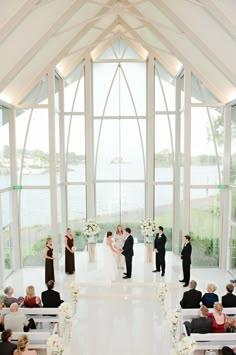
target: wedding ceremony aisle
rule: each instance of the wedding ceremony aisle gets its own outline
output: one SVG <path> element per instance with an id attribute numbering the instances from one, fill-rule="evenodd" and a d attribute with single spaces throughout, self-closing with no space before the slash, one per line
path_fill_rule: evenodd
<path id="1" fill-rule="evenodd" d="M 187 291 L 178 280 L 182 278 L 180 259 L 171 252 L 167 252 L 166 259 L 166 276 L 161 278 L 160 273 L 151 273 L 154 268 L 152 263 L 145 263 L 144 244 L 135 244 L 134 253 L 132 279 L 122 280 L 124 270 L 120 270 L 116 281 L 109 285 L 104 282 L 102 271 L 103 256 L 102 245 L 98 244 L 96 248 L 96 263 L 88 263 L 88 254 L 86 250 L 82 252 L 76 252 L 76 270 L 74 275 L 66 275 L 64 271 L 64 259 L 60 259 L 60 270 L 55 272 L 56 281 L 54 289 L 61 293 L 61 298 L 68 302 L 72 302 L 70 285 L 73 280 L 77 281 L 80 286 L 80 293 L 76 313 L 73 320 L 71 340 L 67 347 L 65 355 L 167 355 L 176 354 L 173 350 L 166 317 L 158 299 L 158 288 L 161 282 L 166 282 L 168 288 L 165 301 L 165 311 L 171 310 L 177 307 L 184 291 Z M 26 268 L 12 274 L 8 279 L 5 286 L 9 285 L 13 286 L 16 295 L 24 295 L 27 285 L 34 285 L 38 296 L 46 289 L 44 282 L 44 267 Z M 191 271 L 191 279 L 195 279 L 198 284 L 197 288 L 204 293 L 209 282 L 215 283 L 218 287 L 216 292 L 220 299 L 225 292 L 225 286 L 231 278 L 227 272 L 216 269 L 193 269 Z"/>

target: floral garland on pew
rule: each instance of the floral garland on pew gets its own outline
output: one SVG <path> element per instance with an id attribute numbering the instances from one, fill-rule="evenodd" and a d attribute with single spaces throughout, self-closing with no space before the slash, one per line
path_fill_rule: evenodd
<path id="1" fill-rule="evenodd" d="M 164 311 L 165 303 L 165 297 L 168 290 L 167 285 L 166 283 L 160 283 L 158 291 L 158 298 L 162 308 Z"/>
<path id="2" fill-rule="evenodd" d="M 177 345 L 177 355 L 190 355 L 194 354 L 194 352 L 196 348 L 196 341 L 190 336 L 186 336 L 181 339 L 181 340 Z"/>
<path id="3" fill-rule="evenodd" d="M 63 340 L 59 335 L 55 334 L 52 334 L 47 340 L 47 354 L 59 355 L 63 355 L 64 353 L 64 345 Z"/>
<path id="4" fill-rule="evenodd" d="M 59 307 L 59 335 L 63 337 L 64 341 L 70 340 L 71 339 L 72 323 L 72 319 L 73 313 L 71 304 L 64 302 Z M 67 336 L 66 338 L 66 334 L 67 332 Z"/>
<path id="5" fill-rule="evenodd" d="M 179 308 L 178 308 L 175 310 L 169 311 L 167 314 L 167 319 L 169 326 L 170 332 L 172 339 L 173 342 L 176 347 L 177 341 L 178 343 L 177 334 L 177 330 L 180 323 L 181 318 L 182 316 L 181 312 Z"/>

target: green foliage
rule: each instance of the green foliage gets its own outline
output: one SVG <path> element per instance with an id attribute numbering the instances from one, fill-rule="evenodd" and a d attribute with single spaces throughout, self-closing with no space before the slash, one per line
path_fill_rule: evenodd
<path id="1" fill-rule="evenodd" d="M 38 255 L 43 253 L 46 243 L 47 238 L 51 238 L 51 236 L 49 235 L 45 237 L 44 237 L 39 240 L 35 242 L 31 250 L 31 253 L 30 254 L 34 256 Z"/>

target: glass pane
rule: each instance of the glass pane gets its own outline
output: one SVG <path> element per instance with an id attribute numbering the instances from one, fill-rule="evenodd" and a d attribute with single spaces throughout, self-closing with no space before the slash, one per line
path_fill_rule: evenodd
<path id="1" fill-rule="evenodd" d="M 172 185 L 168 186 L 162 185 L 161 186 L 155 185 L 155 220 L 157 221 L 158 225 L 163 226 L 164 230 L 164 232 L 167 238 L 166 249 L 168 250 L 172 250 L 172 240 L 173 218 L 173 187 Z"/>
<path id="2" fill-rule="evenodd" d="M 84 116 L 67 116 L 67 114 L 64 118 L 65 126 L 65 141 L 66 147 L 65 145 L 67 168 L 67 180 L 71 182 L 85 182 L 85 120 Z"/>
<path id="3" fill-rule="evenodd" d="M 86 238 L 84 237 L 82 232 L 86 218 L 86 187 L 81 185 L 76 185 L 72 186 L 68 185 L 68 224 L 72 230 L 75 237 L 75 241 L 77 250 L 83 250 L 86 245 Z"/>
<path id="4" fill-rule="evenodd" d="M 192 95 L 191 99 L 192 103 L 201 103 L 199 102 L 206 103 L 218 103 L 219 101 L 203 84 L 203 83 L 192 74 Z"/>
<path id="5" fill-rule="evenodd" d="M 12 223 L 10 205 L 10 199 L 11 193 L 7 192 L 0 194 L 0 209 L 1 219 L 0 223 L 1 229 L 1 237 L 3 241 L 4 264 L 5 269 L 4 271 L 5 275 L 7 275 L 7 271 L 11 270 L 12 264 Z"/>
<path id="6" fill-rule="evenodd" d="M 231 249 L 230 247 L 231 253 L 231 257 L 230 268 L 233 269 L 234 272 L 236 268 L 236 227 L 234 226 L 232 226 L 231 229 Z"/>
<path id="7" fill-rule="evenodd" d="M 34 109 L 33 111 L 27 110 L 16 118 L 16 148 L 17 162 L 19 182 L 20 182 L 25 185 L 49 185 L 49 144 L 48 121 L 48 109 Z M 21 182 L 21 172 L 22 174 L 22 182 Z"/>
<path id="8" fill-rule="evenodd" d="M 21 243 L 22 252 L 23 266 L 31 266 L 44 265 L 45 261 L 43 252 L 45 245 L 45 241 L 48 235 L 51 235 L 51 224 L 50 201 L 50 194 L 49 190 L 28 190 L 24 189 L 20 191 L 20 203 Z"/>
<path id="9" fill-rule="evenodd" d="M 231 116 L 231 152 L 230 171 L 230 180 L 231 184 L 236 185 L 236 106 L 234 106 L 232 107 Z"/>
<path id="10" fill-rule="evenodd" d="M 57 183 L 59 183 L 61 182 L 60 165 L 61 167 L 60 150 L 60 118 L 59 114 L 55 113 L 55 142 L 56 160 L 56 177 Z"/>
<path id="11" fill-rule="evenodd" d="M 9 123 L 8 110 L 0 106 L 0 188 L 3 188 L 8 187 L 11 185 L 10 178 L 10 157 L 9 136 Z"/>
<path id="12" fill-rule="evenodd" d="M 193 247 L 193 254 L 192 261 L 193 265 L 205 267 L 214 266 L 218 266 L 219 262 L 219 250 L 220 228 L 220 194 L 219 190 L 213 189 L 191 189 L 190 214 L 190 234 Z"/>
<path id="13" fill-rule="evenodd" d="M 233 189 L 231 193 L 232 195 L 232 200 L 231 204 L 232 202 L 231 209 L 231 221 L 236 222 L 236 191 L 234 190 Z"/>
<path id="14" fill-rule="evenodd" d="M 162 65 L 157 62 L 155 62 L 155 111 L 174 111 L 175 109 L 175 96 L 176 98 L 175 89 L 175 80 L 172 76 Z"/>
<path id="15" fill-rule="evenodd" d="M 46 75 L 43 80 L 41 80 L 29 94 L 22 100 L 20 104 L 24 105 L 25 104 L 48 104 L 48 78 Z"/>
<path id="16" fill-rule="evenodd" d="M 104 59 L 116 59 L 116 57 L 114 51 L 112 47 L 109 47 L 105 49 L 98 58 L 99 60 Z"/>
<path id="17" fill-rule="evenodd" d="M 175 148 L 175 115 L 170 115 L 168 120 L 168 115 L 156 115 L 155 124 L 155 181 L 173 181 L 174 148 Z"/>
<path id="18" fill-rule="evenodd" d="M 222 179 L 224 150 L 224 120 L 222 110 L 221 108 L 216 109 L 198 108 L 193 108 L 192 111 L 191 136 L 191 184 L 203 185 L 212 184 L 220 184 L 220 176 Z"/>
<path id="19" fill-rule="evenodd" d="M 98 179 L 144 179 L 144 164 L 146 143 L 145 139 L 145 120 L 132 120 L 104 119 L 103 121 L 99 120 L 95 120 L 94 128 L 95 140 L 96 177 Z M 144 151 L 144 158 L 143 155 L 143 149 Z M 96 157 L 97 150 L 98 152 Z"/>
<path id="20" fill-rule="evenodd" d="M 122 58 L 122 56 L 124 52 L 127 47 L 127 45 L 124 41 L 124 40 L 120 38 L 118 39 L 114 42 L 113 42 L 112 46 L 116 54 L 117 58 Z"/>
<path id="21" fill-rule="evenodd" d="M 83 62 L 66 78 L 65 82 L 64 95 L 64 111 L 67 112 L 84 112 L 84 62 Z"/>

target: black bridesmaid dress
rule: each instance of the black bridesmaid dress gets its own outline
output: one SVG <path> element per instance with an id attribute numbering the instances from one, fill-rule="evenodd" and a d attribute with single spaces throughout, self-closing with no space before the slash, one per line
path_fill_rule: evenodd
<path id="1" fill-rule="evenodd" d="M 75 264 L 74 253 L 71 253 L 66 247 L 65 250 L 65 272 L 69 274 L 73 274 L 75 271 Z M 66 234 L 65 236 L 67 239 L 67 244 L 70 249 L 73 247 L 74 243 L 74 238 L 69 238 Z"/>
<path id="2" fill-rule="evenodd" d="M 51 280 L 55 281 L 54 270 L 53 259 L 51 259 L 45 258 L 45 282 L 47 285 L 47 282 Z M 45 246 L 48 248 L 47 252 L 47 256 L 49 257 L 53 257 L 53 248 L 50 248 L 49 246 Z"/>

